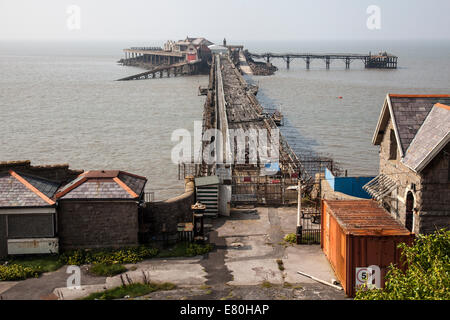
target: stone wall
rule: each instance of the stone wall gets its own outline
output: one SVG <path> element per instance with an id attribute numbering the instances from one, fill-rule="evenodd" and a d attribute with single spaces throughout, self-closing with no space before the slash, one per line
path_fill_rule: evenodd
<path id="1" fill-rule="evenodd" d="M 395 200 L 390 201 L 391 210 L 390 211 L 393 217 L 399 220 L 405 226 L 406 214 L 406 194 L 412 184 L 416 184 L 416 190 L 421 190 L 421 179 L 419 175 L 401 163 L 401 156 L 399 147 L 397 151 L 397 157 L 394 161 L 389 159 L 390 151 L 390 130 L 394 128 L 391 119 L 388 123 L 380 145 L 380 173 L 384 174 L 397 183 L 398 187 L 391 195 Z M 415 207 L 421 207 L 422 196 L 421 192 L 416 191 L 414 195 L 415 199 Z M 415 212 L 414 222 L 415 220 L 414 231 L 418 230 L 418 216 Z"/>
<path id="2" fill-rule="evenodd" d="M 60 241 L 60 247 L 62 250 L 76 248 L 98 248 L 130 246 L 138 244 L 138 204 L 133 201 L 75 201 L 63 200 L 59 202 L 58 213 L 58 233 Z"/>
<path id="3" fill-rule="evenodd" d="M 191 207 L 195 202 L 195 195 L 193 178 L 187 178 L 185 182 L 185 193 L 179 196 L 163 201 L 153 202 L 147 203 L 145 208 L 143 211 L 142 222 L 140 228 L 141 232 L 151 239 L 161 240 L 163 232 L 167 235 L 174 237 L 177 233 L 177 227 L 178 223 L 191 222 L 193 221 Z"/>
<path id="4" fill-rule="evenodd" d="M 76 178 L 80 174 L 84 172 L 83 170 L 74 170 L 70 169 L 68 164 L 49 165 L 41 166 L 32 166 L 30 160 L 20 161 L 0 162 L 0 172 L 12 170 L 20 172 L 25 173 L 50 180 L 62 183 L 67 183 Z"/>
<path id="5" fill-rule="evenodd" d="M 422 172 L 422 188 L 421 192 L 422 196 L 422 204 L 420 211 L 419 227 L 422 233 L 427 233 L 432 232 L 438 229 L 445 228 L 450 229 L 450 175 L 448 171 L 450 170 L 450 144 L 448 144 L 429 164 Z"/>
<path id="6" fill-rule="evenodd" d="M 380 146 L 380 173 L 384 174 L 388 176 L 397 183 L 398 187 L 391 195 L 395 200 L 391 201 L 391 214 L 403 224 L 405 224 L 406 214 L 406 201 L 407 193 L 410 192 L 414 195 L 414 233 L 427 233 L 432 232 L 437 228 L 446 227 L 450 227 L 450 215 L 449 211 L 450 203 L 450 183 L 448 179 L 449 161 L 449 157 L 444 155 L 444 151 L 449 153 L 449 145 L 419 174 L 404 165 L 401 161 L 400 151 L 398 150 L 396 160 L 389 160 L 390 130 L 394 128 L 390 119 Z M 411 189 L 415 183 L 415 190 Z"/>

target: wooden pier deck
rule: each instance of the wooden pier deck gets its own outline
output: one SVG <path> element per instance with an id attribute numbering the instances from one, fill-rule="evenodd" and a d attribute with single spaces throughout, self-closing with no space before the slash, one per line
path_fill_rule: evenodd
<path id="1" fill-rule="evenodd" d="M 326 69 L 330 68 L 331 61 L 336 60 L 344 61 L 346 69 L 350 69 L 350 64 L 354 61 L 361 60 L 364 64 L 365 68 L 390 69 L 397 69 L 398 57 L 387 53 L 382 53 L 377 55 L 367 54 L 337 53 L 324 54 L 302 53 L 250 53 L 249 51 L 248 55 L 254 59 L 265 59 L 268 64 L 274 58 L 283 59 L 286 63 L 287 70 L 288 68 L 289 70 L 291 61 L 295 59 L 304 59 L 306 65 L 306 69 L 310 69 L 310 64 L 312 60 L 321 60 L 325 61 Z"/>
<path id="2" fill-rule="evenodd" d="M 253 93 L 249 91 L 247 82 L 243 78 L 238 70 L 227 56 L 220 56 L 221 69 L 223 82 L 223 88 L 226 105 L 226 109 L 229 129 L 241 129 L 245 131 L 252 130 L 264 129 L 268 130 L 269 134 L 273 131 L 278 130 L 278 127 L 272 118 L 265 116 L 263 108 L 258 101 Z M 287 174 L 297 174 L 300 169 L 300 162 L 295 153 L 286 142 L 280 143 L 280 167 L 283 172 Z M 284 140 L 281 136 L 279 140 Z"/>
<path id="3" fill-rule="evenodd" d="M 155 67 L 154 69 L 130 76 L 119 79 L 117 81 L 141 80 L 145 79 L 156 78 L 158 77 L 161 78 L 165 75 L 169 78 L 171 74 L 175 76 L 190 74 L 194 74 L 198 72 L 199 66 L 202 61 L 197 59 L 196 61 L 176 63 L 177 64 L 166 65 Z"/>

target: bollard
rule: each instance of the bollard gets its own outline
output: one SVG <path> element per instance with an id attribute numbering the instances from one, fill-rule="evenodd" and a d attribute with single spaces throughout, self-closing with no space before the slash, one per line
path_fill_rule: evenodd
<path id="1" fill-rule="evenodd" d="M 302 242 L 302 226 L 297 226 L 296 233 L 296 242 L 297 244 L 301 244 Z"/>

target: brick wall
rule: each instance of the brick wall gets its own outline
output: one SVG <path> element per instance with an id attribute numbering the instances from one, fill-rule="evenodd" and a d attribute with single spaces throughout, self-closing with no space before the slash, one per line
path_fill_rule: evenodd
<path id="1" fill-rule="evenodd" d="M 63 200 L 59 202 L 58 213 L 58 231 L 61 249 L 117 247 L 129 246 L 138 244 L 138 204 L 133 201 L 101 201 L 97 202 L 89 201 L 65 201 Z"/>

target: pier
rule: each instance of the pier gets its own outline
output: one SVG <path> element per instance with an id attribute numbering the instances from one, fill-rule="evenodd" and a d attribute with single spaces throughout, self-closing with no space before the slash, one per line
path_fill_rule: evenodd
<path id="1" fill-rule="evenodd" d="M 274 59 L 283 59 L 286 63 L 286 68 L 290 69 L 290 63 L 295 59 L 303 59 L 306 65 L 306 69 L 310 69 L 310 64 L 312 60 L 323 60 L 325 63 L 326 69 L 330 69 L 331 62 L 335 60 L 344 61 L 346 69 L 350 69 L 350 64 L 354 61 L 363 61 L 365 68 L 388 69 L 397 69 L 398 57 L 385 52 L 377 55 L 367 54 L 338 53 L 334 54 L 324 54 L 302 53 L 252 53 L 248 52 L 247 55 L 254 59 L 264 59 L 268 63 Z"/>
<path id="2" fill-rule="evenodd" d="M 145 63 L 153 65 L 167 64 L 168 65 L 173 64 L 180 63 L 186 60 L 185 54 L 184 56 L 182 52 L 165 51 L 161 48 L 147 47 L 134 47 L 122 50 L 124 51 L 125 58 L 122 63 L 125 65 L 132 65 L 137 62 Z"/>
<path id="3" fill-rule="evenodd" d="M 156 67 L 149 71 L 147 71 L 137 74 L 116 80 L 118 81 L 141 80 L 146 79 L 157 78 L 161 78 L 165 75 L 170 78 L 171 74 L 174 76 L 187 75 L 197 74 L 199 72 L 199 68 L 202 61 L 200 60 L 195 60 L 197 61 L 183 62 L 169 65 L 165 65 Z"/>
<path id="4" fill-rule="evenodd" d="M 315 183 L 314 173 L 307 169 L 280 132 L 274 118 L 267 114 L 257 99 L 254 88 L 245 81 L 240 70 L 228 54 L 222 55 L 217 54 L 213 57 L 208 88 L 202 89 L 207 96 L 203 116 L 203 134 L 211 129 L 217 130 L 222 133 L 223 139 L 212 139 L 203 143 L 203 150 L 211 143 L 216 143 L 216 163 L 205 163 L 193 165 L 180 164 L 181 179 L 187 175 L 202 176 L 219 176 L 221 181 L 219 190 L 222 208 L 218 212 L 226 212 L 226 202 L 230 207 L 242 204 L 275 205 L 281 205 L 297 203 L 297 192 L 288 187 L 296 186 L 300 178 L 306 191 L 310 191 Z M 248 150 L 256 146 L 257 142 L 249 138 L 244 162 L 238 162 L 235 156 L 231 163 L 223 161 L 230 153 L 235 154 L 235 149 L 237 142 L 237 135 L 232 136 L 229 132 L 238 130 L 246 134 L 252 130 L 257 131 L 262 129 L 270 136 L 279 135 L 279 155 L 276 163 L 269 163 L 276 169 L 271 173 L 267 173 L 268 163 L 258 155 L 257 161 L 251 161 Z"/>

